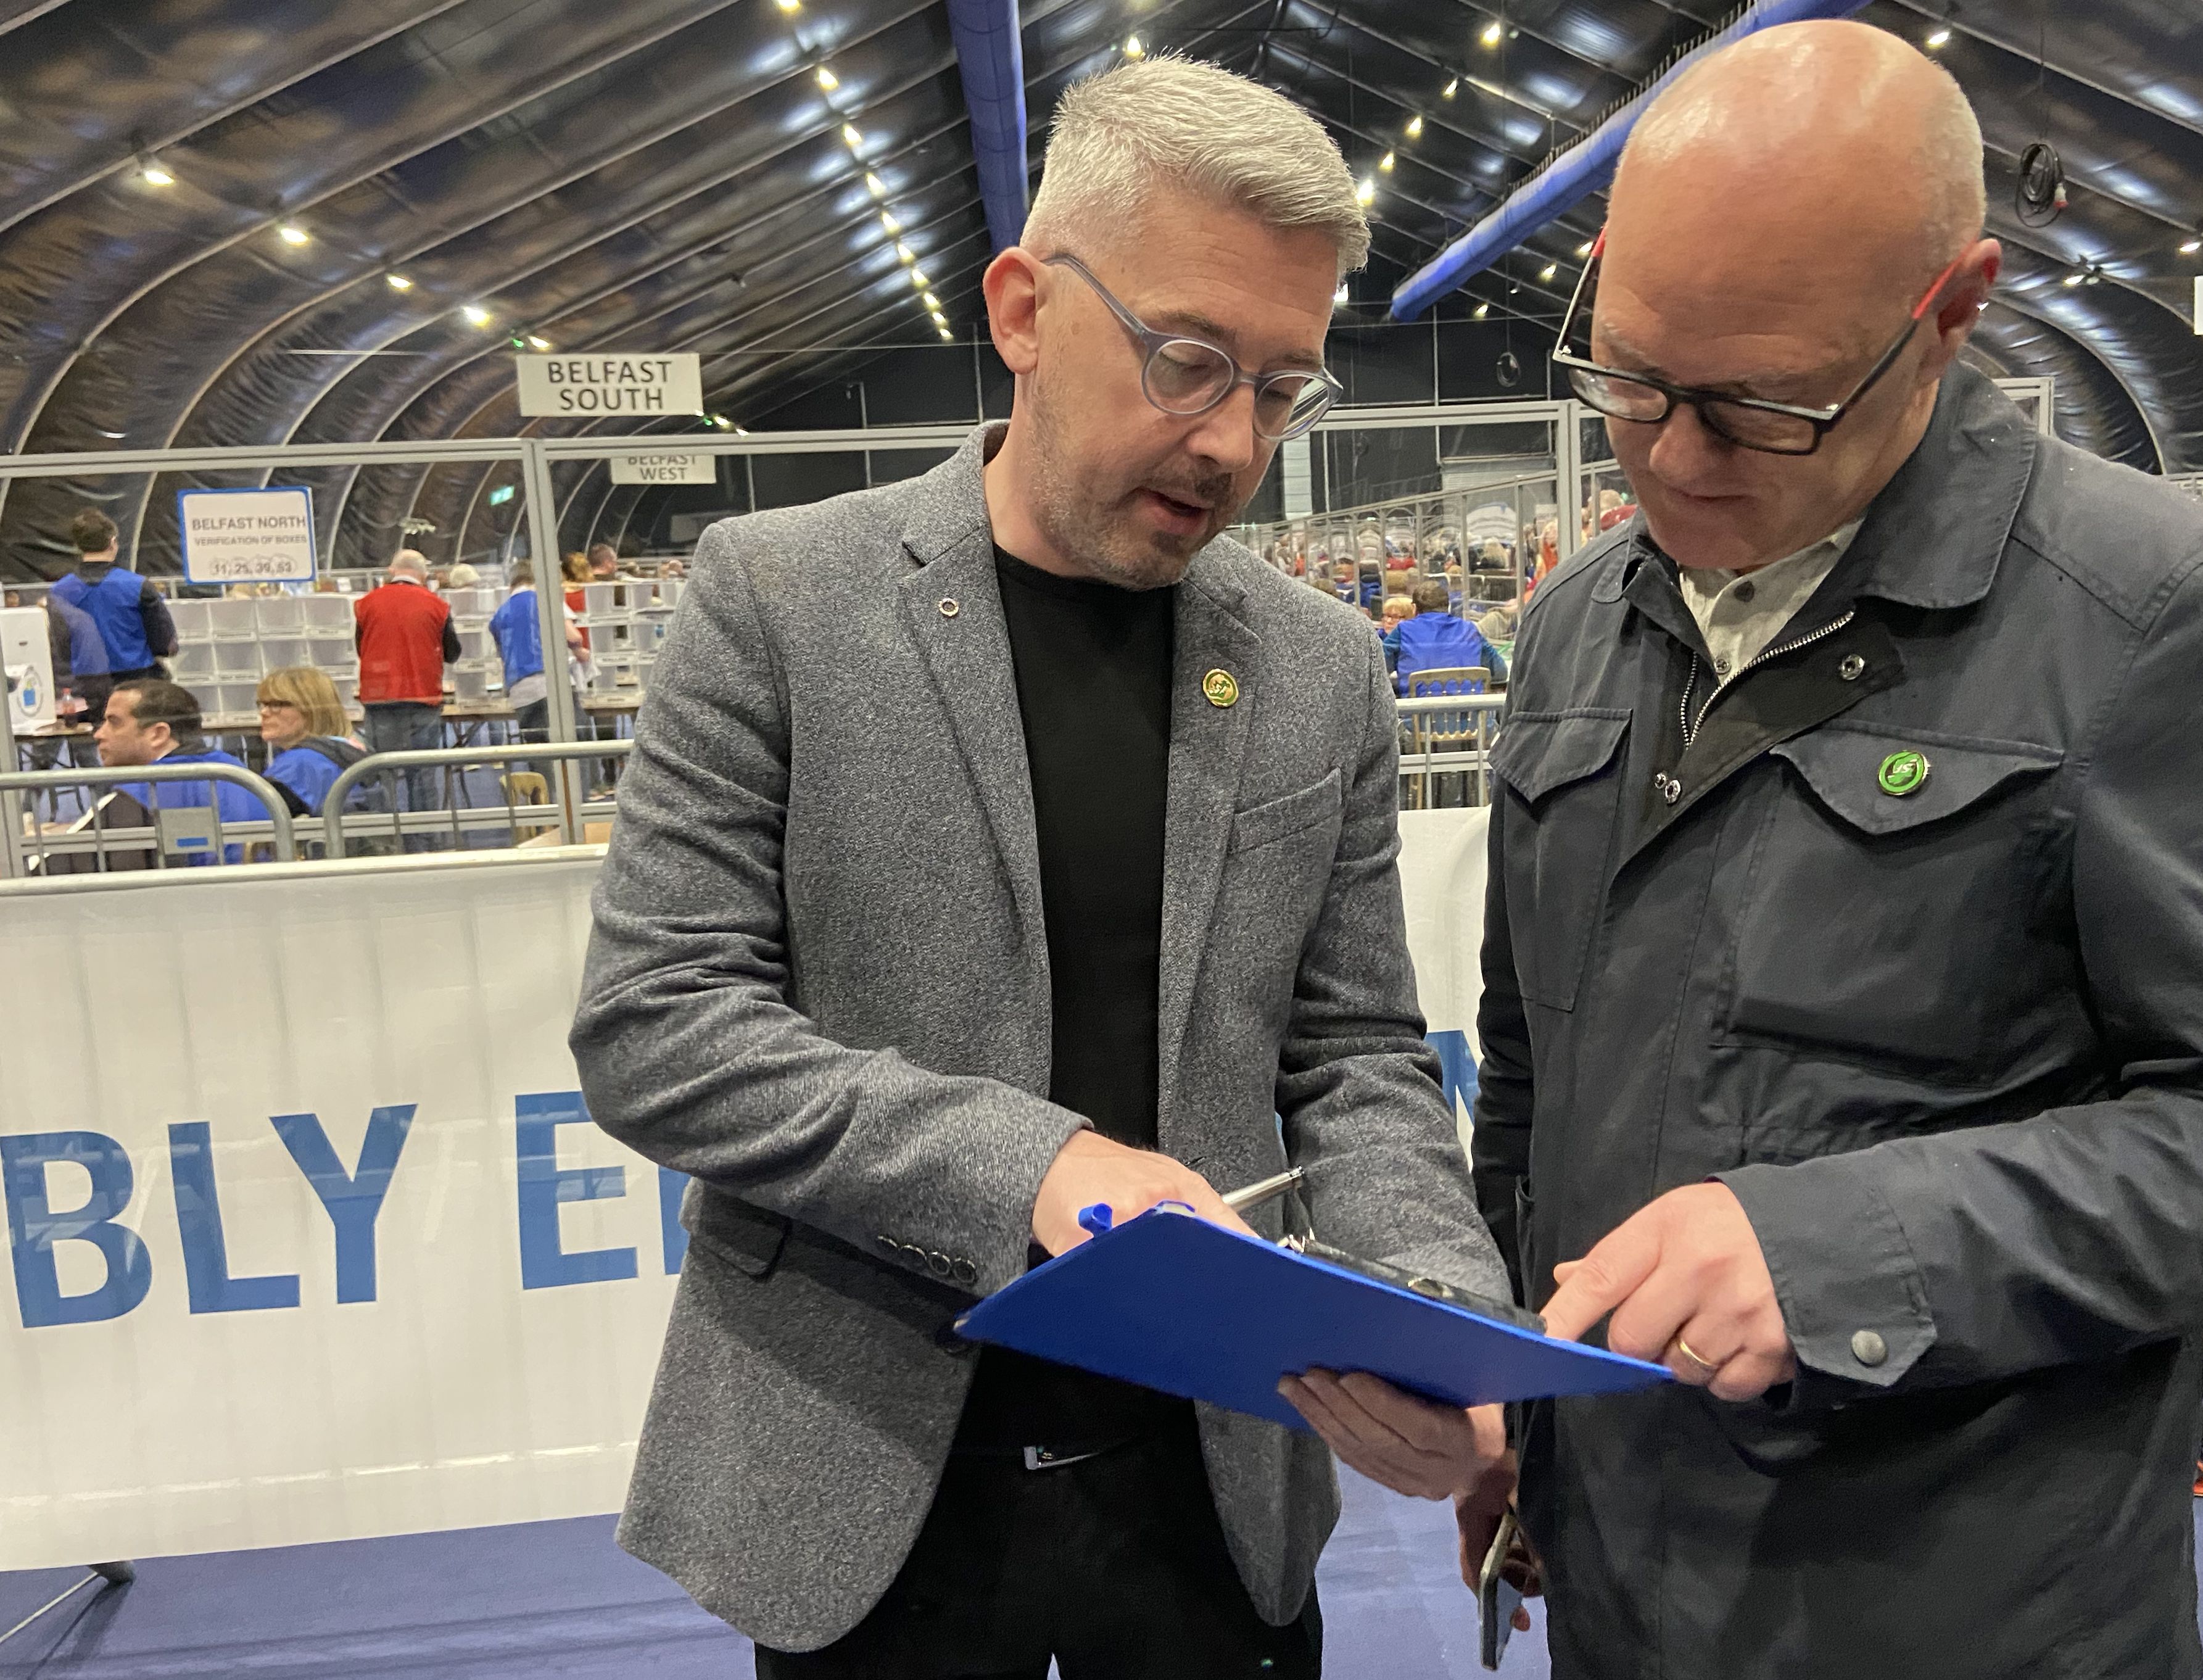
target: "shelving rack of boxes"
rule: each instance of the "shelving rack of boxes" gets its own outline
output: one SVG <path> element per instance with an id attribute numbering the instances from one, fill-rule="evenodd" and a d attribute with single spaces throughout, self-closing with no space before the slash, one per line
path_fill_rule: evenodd
<path id="1" fill-rule="evenodd" d="M 476 586 L 448 589 L 445 596 L 461 649 L 460 658 L 452 670 L 453 699 L 462 704 L 487 701 L 493 678 L 501 683 L 501 671 L 494 640 L 488 626 L 501 593 L 494 588 Z"/>
<path id="2" fill-rule="evenodd" d="M 657 658 L 683 584 L 682 580 L 625 579 L 585 584 L 583 607 L 575 622 L 588 633 L 592 656 L 589 669 L 589 692 L 599 698 L 615 698 L 623 687 L 647 692 Z"/>
<path id="3" fill-rule="evenodd" d="M 257 725 L 257 689 L 267 671 L 293 666 L 316 666 L 330 677 L 347 710 L 355 708 L 358 677 L 351 597 L 338 595 L 176 600 L 168 605 L 179 638 L 178 653 L 168 661 L 175 681 L 194 695 L 210 728 L 241 728 Z"/>
<path id="4" fill-rule="evenodd" d="M 330 677 L 348 711 L 357 717 L 358 672 L 351 595 L 173 600 L 169 605 L 180 645 L 170 665 L 174 679 L 195 695 L 210 729 L 234 731 L 257 726 L 257 684 L 267 671 L 298 665 L 320 668 Z M 593 653 L 588 693 L 606 700 L 646 690 L 683 583 L 681 580 L 623 579 L 586 585 L 584 607 L 576 622 L 590 633 Z M 506 591 L 494 586 L 450 589 L 446 595 L 462 653 L 451 674 L 456 701 L 487 702 L 503 678 L 489 620 Z"/>

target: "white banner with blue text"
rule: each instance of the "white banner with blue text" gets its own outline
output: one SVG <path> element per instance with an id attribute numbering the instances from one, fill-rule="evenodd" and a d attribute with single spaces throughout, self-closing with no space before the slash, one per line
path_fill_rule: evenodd
<path id="1" fill-rule="evenodd" d="M 444 859 L 122 877 L 0 893 L 0 942 L 16 985 L 0 1036 L 0 1187 L 9 1247 L 0 1322 L 0 1570 L 327 1541 L 606 1512 L 619 1506 L 685 1241 L 676 1217 L 681 1183 L 589 1125 L 565 1043 L 587 937 L 593 854 Z M 1406 813 L 1401 868 L 1424 1005 L 1466 1125 L 1484 858 L 1482 812 Z"/>

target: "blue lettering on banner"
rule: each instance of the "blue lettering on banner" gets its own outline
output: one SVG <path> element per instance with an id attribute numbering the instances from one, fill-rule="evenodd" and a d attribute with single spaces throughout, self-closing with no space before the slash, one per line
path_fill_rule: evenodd
<path id="1" fill-rule="evenodd" d="M 235 1278 L 229 1274 L 209 1123 L 198 1121 L 169 1125 L 168 1133 L 174 1192 L 184 1257 L 190 1310 L 192 1314 L 296 1308 L 300 1304 L 299 1277 L 294 1274 Z"/>
<path id="2" fill-rule="evenodd" d="M 1466 1032 L 1460 1030 L 1445 1030 L 1429 1033 L 1426 1041 L 1439 1056 L 1442 1066 L 1444 1093 L 1450 1113 L 1471 1113 L 1478 1088 L 1477 1068 Z"/>
<path id="3" fill-rule="evenodd" d="M 558 1210 L 564 1203 L 618 1198 L 625 1195 L 625 1169 L 619 1166 L 562 1170 L 557 1167 L 557 1130 L 560 1126 L 589 1122 L 590 1117 L 580 1091 L 522 1094 L 516 1097 L 518 1219 L 523 1287 L 530 1289 L 635 1278 L 638 1275 L 636 1251 L 630 1247 L 567 1252 L 561 1246 Z"/>
<path id="4" fill-rule="evenodd" d="M 658 1172 L 664 1273 L 670 1277 L 681 1275 L 689 1237 L 678 1216 L 689 1176 L 673 1168 L 659 1166 Z"/>
<path id="5" fill-rule="evenodd" d="M 375 1223 L 416 1109 L 413 1103 L 378 1107 L 372 1111 L 355 1171 L 346 1173 L 316 1113 L 272 1115 L 272 1124 L 324 1207 L 334 1227 L 336 1298 L 340 1304 L 376 1300 Z"/>
<path id="6" fill-rule="evenodd" d="M 26 1329 L 112 1320 L 133 1310 L 146 1296 L 153 1279 L 150 1253 L 136 1233 L 115 1222 L 133 1197 L 133 1174 L 128 1155 L 118 1141 L 94 1132 L 68 1132 L 0 1136 L 0 1197 L 4 1195 L 19 1310 Z M 107 1272 L 99 1287 L 80 1295 L 62 1294 L 53 1246 L 62 1241 L 88 1241 L 102 1254 Z M 47 1167 L 59 1162 L 73 1162 L 91 1174 L 90 1198 L 78 1208 L 56 1212 L 48 1203 Z"/>

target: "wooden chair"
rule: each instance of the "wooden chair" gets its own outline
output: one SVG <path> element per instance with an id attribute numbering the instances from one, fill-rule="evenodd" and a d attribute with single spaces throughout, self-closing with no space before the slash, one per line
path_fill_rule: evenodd
<path id="1" fill-rule="evenodd" d="M 539 806 L 551 803 L 547 780 L 540 772 L 516 771 L 503 773 L 499 780 L 509 809 L 524 806 Z M 556 833 L 556 825 L 514 823 L 513 830 L 515 844 L 524 844 L 530 839 L 547 831 Z"/>

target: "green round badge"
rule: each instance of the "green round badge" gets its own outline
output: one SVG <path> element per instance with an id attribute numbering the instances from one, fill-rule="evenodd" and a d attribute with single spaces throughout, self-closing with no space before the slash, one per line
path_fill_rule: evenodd
<path id="1" fill-rule="evenodd" d="M 1928 778 L 1931 766 L 1925 756 L 1917 750 L 1906 749 L 1889 754 L 1882 762 L 1878 772 L 1878 784 L 1885 794 L 1900 796 L 1917 791 Z"/>

